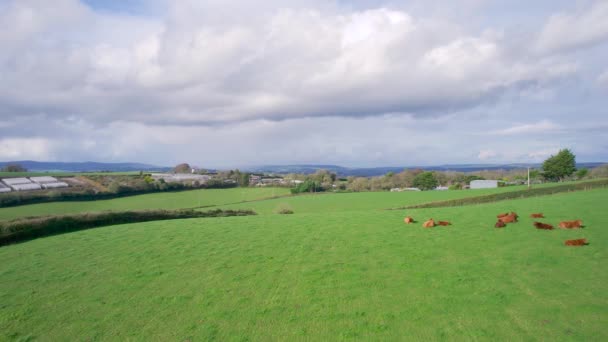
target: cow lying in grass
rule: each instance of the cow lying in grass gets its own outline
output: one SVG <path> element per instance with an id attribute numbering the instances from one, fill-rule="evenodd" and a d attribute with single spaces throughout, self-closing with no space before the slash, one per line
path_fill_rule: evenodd
<path id="1" fill-rule="evenodd" d="M 529 216 L 532 218 L 544 218 L 544 217 L 543 213 L 533 213 Z"/>
<path id="2" fill-rule="evenodd" d="M 499 220 L 503 222 L 504 223 L 510 223 L 517 222 L 517 214 L 513 212 L 511 212 L 511 213 L 505 216 L 500 217 Z"/>
<path id="3" fill-rule="evenodd" d="M 451 225 L 451 223 L 447 221 L 438 221 L 437 224 L 441 226 L 447 226 Z"/>
<path id="4" fill-rule="evenodd" d="M 533 222 L 534 226 L 538 229 L 551 230 L 555 228 L 552 225 L 539 222 Z"/>
<path id="5" fill-rule="evenodd" d="M 581 246 L 588 245 L 586 239 L 575 239 L 573 240 L 566 240 L 565 243 L 566 246 Z"/>
<path id="6" fill-rule="evenodd" d="M 427 221 L 426 220 L 423 224 L 423 227 L 428 228 L 434 227 L 435 226 L 435 222 L 432 218 Z"/>
<path id="7" fill-rule="evenodd" d="M 404 218 L 404 223 L 408 224 L 415 223 L 414 219 L 412 217 L 408 216 Z"/>
<path id="8" fill-rule="evenodd" d="M 563 221 L 559 223 L 559 227 L 561 228 L 570 229 L 574 229 L 581 228 L 583 227 L 582 222 L 581 220 L 575 220 L 573 221 Z"/>

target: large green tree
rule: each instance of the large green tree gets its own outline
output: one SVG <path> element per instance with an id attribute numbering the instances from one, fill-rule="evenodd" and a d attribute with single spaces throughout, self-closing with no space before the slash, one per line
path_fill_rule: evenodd
<path id="1" fill-rule="evenodd" d="M 549 180 L 556 181 L 560 181 L 567 177 L 571 175 L 576 171 L 576 167 L 575 156 L 569 149 L 564 149 L 559 151 L 556 155 L 553 155 L 546 160 L 544 162 L 542 167 L 543 171 L 543 177 Z"/>
<path id="2" fill-rule="evenodd" d="M 422 172 L 415 177 L 413 181 L 413 186 L 418 188 L 421 190 L 431 190 L 436 188 L 439 184 L 439 183 L 433 172 Z"/>

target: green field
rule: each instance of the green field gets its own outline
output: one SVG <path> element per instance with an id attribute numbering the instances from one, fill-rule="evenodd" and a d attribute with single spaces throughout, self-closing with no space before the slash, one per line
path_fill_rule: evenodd
<path id="1" fill-rule="evenodd" d="M 106 227 L 38 239 L 0 248 L 0 340 L 187 340 L 250 341 L 289 340 L 323 341 L 344 340 L 485 340 L 608 341 L 608 210 L 608 188 L 463 207 L 387 211 L 383 208 L 487 193 L 493 190 L 436 192 L 335 194 L 291 197 L 228 206 L 251 208 L 259 212 L 259 216 L 177 220 Z M 583 230 L 540 231 L 533 228 L 530 212 L 544 212 L 548 223 L 580 218 L 586 226 Z M 420 223 L 406 226 L 401 220 L 407 214 L 421 221 L 430 217 L 454 222 L 452 226 L 423 229 Z M 207 203 L 217 204 L 238 202 L 241 188 L 211 192 Z M 522 217 L 520 222 L 503 229 L 493 229 L 496 213 L 516 210 Z M 180 199 L 195 192 L 146 195 L 177 196 L 171 200 L 154 202 L 160 206 L 189 206 L 196 198 Z M 591 244 L 581 248 L 563 247 L 564 239 L 587 238 Z M 296 211 L 294 215 L 277 215 L 272 212 L 280 203 L 286 203 Z M 70 212 L 99 209 L 69 208 L 76 203 L 53 203 Z M 4 217 L 18 217 L 9 213 L 21 207 L 0 210 Z M 121 207 L 113 202 L 137 199 L 133 197 L 108 201 L 113 209 Z M 264 197 L 255 188 L 250 199 Z"/>
<path id="2" fill-rule="evenodd" d="M 46 203 L 26 205 L 15 207 L 0 208 L 0 220 L 8 220 L 21 217 L 67 214 L 85 212 L 91 212 L 109 210 L 121 210 L 170 209 L 191 208 L 205 206 L 212 206 L 261 199 L 289 194 L 289 189 L 283 188 L 232 188 L 230 189 L 208 189 L 177 192 L 145 194 L 114 199 L 93 201 L 59 202 Z"/>

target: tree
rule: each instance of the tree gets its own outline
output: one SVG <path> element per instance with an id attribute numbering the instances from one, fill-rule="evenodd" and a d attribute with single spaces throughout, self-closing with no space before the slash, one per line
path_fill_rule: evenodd
<path id="1" fill-rule="evenodd" d="M 352 182 L 350 182 L 348 187 L 351 191 L 358 192 L 369 190 L 370 185 L 368 179 L 364 177 L 355 177 L 357 178 L 352 178 Z"/>
<path id="2" fill-rule="evenodd" d="M 5 172 L 27 172 L 27 169 L 21 165 L 19 164 L 9 164 L 0 170 L 0 171 Z"/>
<path id="3" fill-rule="evenodd" d="M 177 165 L 176 165 L 173 170 L 176 173 L 191 173 L 191 169 L 192 170 L 189 164 L 187 163 L 182 163 Z"/>
<path id="4" fill-rule="evenodd" d="M 319 192 L 324 190 L 319 183 L 316 182 L 312 180 L 307 180 L 299 184 L 294 188 L 291 189 L 291 193 L 294 194 L 300 193 L 315 192 Z"/>
<path id="5" fill-rule="evenodd" d="M 560 181 L 567 177 L 571 175 L 576 171 L 576 167 L 575 156 L 569 149 L 563 149 L 558 152 L 554 157 L 553 155 L 543 162 L 543 177 L 549 180 Z"/>
<path id="6" fill-rule="evenodd" d="M 576 172 L 576 178 L 580 180 L 581 179 L 585 178 L 588 175 L 589 171 L 587 168 L 582 168 L 577 171 Z"/>
<path id="7" fill-rule="evenodd" d="M 418 174 L 414 179 L 413 183 L 414 187 L 416 187 L 422 190 L 430 190 L 434 189 L 439 185 L 438 181 L 433 173 L 434 172 L 425 172 Z"/>

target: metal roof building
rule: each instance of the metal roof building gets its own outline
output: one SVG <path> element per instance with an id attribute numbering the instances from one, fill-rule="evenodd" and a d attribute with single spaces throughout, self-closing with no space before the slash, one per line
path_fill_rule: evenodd
<path id="1" fill-rule="evenodd" d="M 0 182 L 0 193 L 6 192 L 10 192 L 12 191 L 11 188 L 7 186 Z"/>
<path id="2" fill-rule="evenodd" d="M 498 180 L 474 180 L 470 182 L 470 189 L 478 189 L 497 188 L 498 186 Z"/>

